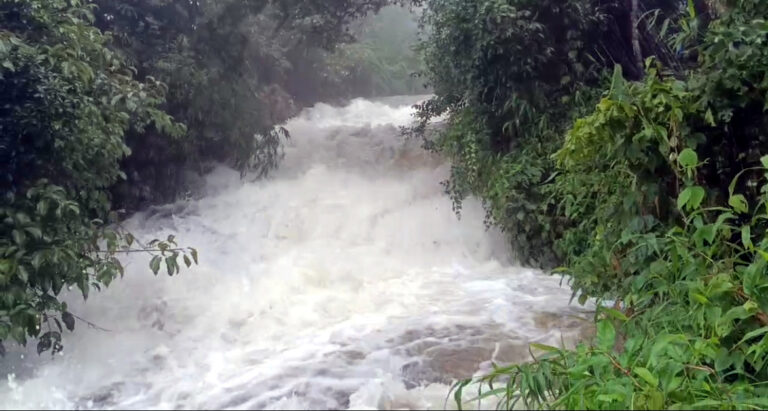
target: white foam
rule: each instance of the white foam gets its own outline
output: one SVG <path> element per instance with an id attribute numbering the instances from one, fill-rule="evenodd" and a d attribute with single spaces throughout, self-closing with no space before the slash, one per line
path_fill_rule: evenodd
<path id="1" fill-rule="evenodd" d="M 89 329 L 80 322 L 76 333 L 65 335 L 65 354 L 54 359 L 14 347 L 2 365 L 3 374 L 16 374 L 0 382 L 0 408 L 355 408 L 443 408 L 451 380 L 426 372 L 407 374 L 407 364 L 432 358 L 440 369 L 439 348 L 490 347 L 511 338 L 557 343 L 559 334 L 535 325 L 537 312 L 568 312 L 569 290 L 560 288 L 558 279 L 509 264 L 506 243 L 499 233 L 485 230 L 481 204 L 469 200 L 459 222 L 439 183 L 447 177 L 448 168 L 420 154 L 414 142 L 404 143 L 396 128 L 411 121 L 411 107 L 356 100 L 343 109 L 320 104 L 287 124 L 292 135 L 283 167 L 267 180 L 243 183 L 232 170 L 220 169 L 208 177 L 209 196 L 163 212 L 138 215 L 127 224 L 140 238 L 149 239 L 175 233 L 182 242 L 200 249 L 201 265 L 173 278 L 151 276 L 144 256 L 129 260 L 126 278 L 84 304 L 71 295 L 72 311 L 112 332 Z"/>

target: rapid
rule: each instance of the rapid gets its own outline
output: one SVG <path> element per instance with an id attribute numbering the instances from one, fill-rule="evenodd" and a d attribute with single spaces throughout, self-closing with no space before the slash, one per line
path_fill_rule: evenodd
<path id="1" fill-rule="evenodd" d="M 85 305 L 74 291 L 69 298 L 71 311 L 101 328 L 78 322 L 76 332 L 65 334 L 63 354 L 37 356 L 32 343 L 28 349 L 12 348 L 0 363 L 0 408 L 258 409 L 413 409 L 454 407 L 447 399 L 452 382 L 489 369 L 491 362 L 527 361 L 530 341 L 555 345 L 577 338 L 583 330 L 583 310 L 570 304 L 571 291 L 559 278 L 516 265 L 502 233 L 484 227 L 485 212 L 478 201 L 468 200 L 458 220 L 440 183 L 447 178 L 451 166 L 421 149 L 419 142 L 403 140 L 397 128 L 412 122 L 412 104 L 424 97 L 405 97 L 374 101 L 356 99 L 343 108 L 318 103 L 285 125 L 292 137 L 286 142 L 284 162 L 269 178 L 256 181 L 242 180 L 237 172 L 221 167 L 206 177 L 198 197 L 138 213 L 125 224 L 139 238 L 148 240 L 174 233 L 182 244 L 200 249 L 200 265 L 171 278 L 161 273 L 156 279 L 147 267 L 148 257 L 134 254 L 125 259 L 127 275 L 100 294 L 93 293 Z"/>

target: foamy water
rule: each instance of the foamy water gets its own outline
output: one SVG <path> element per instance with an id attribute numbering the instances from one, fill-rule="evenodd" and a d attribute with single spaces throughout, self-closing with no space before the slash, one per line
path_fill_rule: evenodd
<path id="1" fill-rule="evenodd" d="M 229 408 L 308 408 L 398 409 L 444 408 L 451 382 L 486 369 L 491 360 L 501 363 L 528 359 L 528 342 L 556 344 L 578 332 L 580 322 L 569 318 L 580 311 L 568 304 L 571 290 L 560 286 L 560 279 L 514 265 L 502 235 L 483 226 L 484 209 L 475 201 L 467 202 L 458 221 L 439 183 L 448 176 L 448 166 L 422 152 L 416 142 L 403 142 L 396 127 L 410 123 L 414 97 L 382 102 L 356 100 L 342 109 L 320 104 L 287 124 L 292 135 L 282 167 L 269 180 L 242 182 L 236 172 L 222 167 L 207 177 L 204 197 L 136 215 L 127 225 L 139 238 L 150 239 L 175 233 L 182 243 L 200 249 L 200 265 L 173 278 L 152 276 L 142 255 L 127 261 L 127 276 L 83 305 L 73 294 L 71 312 L 111 331 L 92 330 L 80 322 L 75 333 L 65 335 L 65 352 L 55 358 L 12 347 L 0 366 L 0 408 Z"/>

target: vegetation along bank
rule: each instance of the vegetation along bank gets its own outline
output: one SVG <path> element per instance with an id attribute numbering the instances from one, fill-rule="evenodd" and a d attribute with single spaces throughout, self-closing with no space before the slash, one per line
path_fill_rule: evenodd
<path id="1" fill-rule="evenodd" d="M 581 304 L 590 297 L 615 303 L 597 311 L 597 339 L 568 350 L 534 344 L 535 359 L 531 363 L 501 367 L 483 379 L 480 397 L 501 397 L 501 407 L 600 409 L 631 408 L 768 408 L 768 291 L 768 207 L 768 121 L 768 3 L 758 0 L 705 1 L 611 0 L 429 0 L 423 20 L 431 28 L 421 43 L 435 97 L 419 108 L 421 123 L 407 132 L 423 136 L 427 120 L 447 114 L 449 127 L 437 136 L 424 138 L 427 146 L 453 159 L 452 177 L 445 185 L 458 210 L 467 195 L 479 196 L 487 206 L 488 222 L 506 230 L 522 261 L 549 268 L 564 275 Z M 453 390 L 459 403 L 479 396 L 464 380 Z"/>

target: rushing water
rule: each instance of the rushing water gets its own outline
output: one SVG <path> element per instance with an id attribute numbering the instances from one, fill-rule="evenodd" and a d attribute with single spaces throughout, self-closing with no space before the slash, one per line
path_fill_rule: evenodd
<path id="1" fill-rule="evenodd" d="M 82 305 L 72 296 L 72 312 L 110 331 L 92 329 L 80 322 L 76 333 L 67 336 L 62 356 L 38 356 L 30 349 L 12 349 L 0 366 L 7 379 L 0 382 L 0 408 L 443 408 L 452 381 L 487 368 L 491 360 L 501 363 L 528 359 L 527 344 L 533 341 L 556 344 L 578 332 L 581 322 L 572 318 L 580 312 L 568 304 L 571 292 L 556 278 L 513 265 L 501 234 L 484 229 L 482 207 L 472 200 L 466 204 L 459 222 L 439 183 L 447 177 L 448 167 L 399 136 L 397 127 L 410 122 L 412 97 L 376 102 L 357 100 L 342 109 L 320 104 L 287 124 L 292 135 L 282 168 L 267 180 L 244 183 L 234 171 L 221 168 L 207 177 L 202 198 L 151 210 L 134 217 L 128 225 L 140 238 L 149 239 L 175 233 L 183 243 L 196 246 L 201 252 L 200 266 L 172 278 L 151 275 L 144 256 L 127 261 L 127 277 Z"/>

